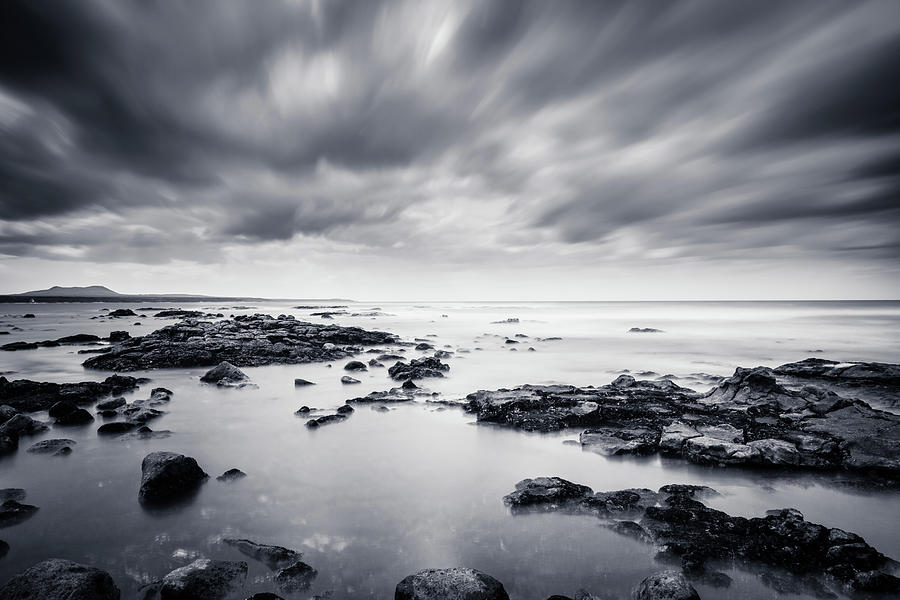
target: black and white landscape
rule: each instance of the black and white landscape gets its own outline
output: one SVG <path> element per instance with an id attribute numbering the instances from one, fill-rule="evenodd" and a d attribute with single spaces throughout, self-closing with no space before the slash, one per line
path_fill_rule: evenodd
<path id="1" fill-rule="evenodd" d="M 648 2 L 388 1 L 146 2 L 13 0 L 0 4 L 0 600 L 273 600 L 383 598 L 406 600 L 622 600 L 892 598 L 900 595 L 900 104 L 900 8 L 896 2 Z"/>

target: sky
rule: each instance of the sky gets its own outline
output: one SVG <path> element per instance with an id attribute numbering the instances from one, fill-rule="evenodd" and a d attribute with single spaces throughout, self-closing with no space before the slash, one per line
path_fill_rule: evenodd
<path id="1" fill-rule="evenodd" d="M 0 4 L 0 294 L 47 287 L 101 284 L 123 293 L 192 293 L 275 297 L 438 300 L 897 299 L 900 287 L 900 3 L 853 1 L 584 1 L 250 1 L 6 0 Z"/>

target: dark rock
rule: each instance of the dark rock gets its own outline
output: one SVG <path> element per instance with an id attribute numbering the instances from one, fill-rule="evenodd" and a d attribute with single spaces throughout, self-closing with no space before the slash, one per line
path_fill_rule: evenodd
<path id="1" fill-rule="evenodd" d="M 74 334 L 76 335 L 66 336 L 56 339 L 54 343 L 61 344 L 82 344 L 101 341 L 99 336 L 91 334 Z"/>
<path id="2" fill-rule="evenodd" d="M 402 360 L 405 358 L 401 355 L 397 354 L 382 354 L 375 358 L 379 361 L 395 361 Z"/>
<path id="3" fill-rule="evenodd" d="M 8 543 L 3 540 L 0 540 L 0 559 L 4 558 L 8 553 L 10 548 Z"/>
<path id="4" fill-rule="evenodd" d="M 0 350 L 9 351 L 29 350 L 33 350 L 38 348 L 38 344 L 31 342 L 19 341 L 5 344 L 0 346 Z"/>
<path id="5" fill-rule="evenodd" d="M 295 377 L 294 382 L 295 387 L 299 387 L 311 385 L 315 385 L 315 383 L 301 378 L 296 378 Z"/>
<path id="6" fill-rule="evenodd" d="M 504 503 L 513 508 L 530 507 L 544 507 L 552 510 L 575 501 L 579 502 L 593 494 L 593 490 L 586 486 L 575 484 L 564 479 L 556 477 L 540 477 L 532 479 L 526 479 L 516 484 L 516 490 L 503 498 Z"/>
<path id="7" fill-rule="evenodd" d="M 508 600 L 508 595 L 501 583 L 491 576 L 476 570 L 467 568 L 452 568 L 448 569 L 427 569 L 405 578 L 397 586 L 395 592 L 395 600 Z"/>
<path id="8" fill-rule="evenodd" d="M 434 349 L 434 346 L 432 344 L 425 342 L 421 342 L 423 343 L 420 343 L 415 346 L 415 350 L 421 351 L 425 351 Z"/>
<path id="9" fill-rule="evenodd" d="M 0 405 L 0 424 L 4 423 L 10 419 L 18 413 L 14 408 L 8 405 Z"/>
<path id="10" fill-rule="evenodd" d="M 645 328 L 633 327 L 627 331 L 630 333 L 659 333 L 664 331 L 654 328 Z"/>
<path id="11" fill-rule="evenodd" d="M 126 400 L 122 397 L 119 397 L 100 402 L 95 406 L 99 411 L 114 410 L 113 411 L 126 405 Z"/>
<path id="12" fill-rule="evenodd" d="M 39 509 L 35 506 L 21 503 L 14 499 L 10 499 L 0 504 L 0 527 L 7 527 L 18 524 L 32 517 Z"/>
<path id="13" fill-rule="evenodd" d="M 145 457 L 142 462 L 142 476 L 139 494 L 139 499 L 143 502 L 163 502 L 176 499 L 188 495 L 198 488 L 208 477 L 193 458 L 170 452 L 153 452 Z"/>
<path id="14" fill-rule="evenodd" d="M 299 408 L 295 413 L 297 415 L 305 415 L 309 414 L 311 410 L 310 407 L 304 405 Z"/>
<path id="15" fill-rule="evenodd" d="M 107 572 L 67 560 L 52 558 L 36 564 L 19 574 L 14 576 L 0 588 L 0 600 L 120 600 L 120 591 Z"/>
<path id="16" fill-rule="evenodd" d="M 366 365 L 363 362 L 356 360 L 347 363 L 344 367 L 345 370 L 352 371 L 366 371 L 367 369 Z"/>
<path id="17" fill-rule="evenodd" d="M 39 454 L 49 454 L 53 456 L 62 456 L 70 454 L 77 442 L 67 439 L 51 439 L 41 441 L 34 444 L 28 448 L 27 452 Z"/>
<path id="18" fill-rule="evenodd" d="M 359 380 L 345 375 L 341 377 L 341 383 L 346 384 L 358 384 L 362 382 Z"/>
<path id="19" fill-rule="evenodd" d="M 681 572 L 669 570 L 652 575 L 644 579 L 635 589 L 632 594 L 633 600 L 700 600 L 700 596 L 687 580 Z"/>
<path id="20" fill-rule="evenodd" d="M 331 423 L 343 422 L 347 417 L 343 414 L 337 413 L 314 418 L 312 418 L 306 422 L 306 427 L 312 429 Z"/>
<path id="21" fill-rule="evenodd" d="M 290 566 L 302 558 L 302 554 L 294 550 L 275 545 L 261 544 L 245 539 L 225 538 L 222 542 L 234 547 L 244 555 L 261 562 L 274 571 Z"/>
<path id="22" fill-rule="evenodd" d="M 233 468 L 226 471 L 221 475 L 216 478 L 219 481 L 226 481 L 228 482 L 237 480 L 246 477 L 246 474 L 242 471 L 236 468 Z"/>
<path id="23" fill-rule="evenodd" d="M 263 592 L 261 593 L 257 593 L 247 598 L 246 600 L 284 600 L 283 598 L 273 593 L 267 592 Z"/>
<path id="24" fill-rule="evenodd" d="M 141 381 L 133 377 L 114 375 L 101 382 L 66 383 L 62 384 L 24 380 L 8 381 L 0 376 L 0 402 L 20 411 L 29 412 L 47 410 L 56 403 L 65 400 L 77 405 L 89 404 L 103 397 L 135 390 Z"/>
<path id="25" fill-rule="evenodd" d="M 92 414 L 83 408 L 76 408 L 76 409 L 57 418 L 55 422 L 58 425 L 84 425 L 93 422 L 94 418 Z"/>
<path id="26" fill-rule="evenodd" d="M 23 318 L 29 318 L 31 319 L 36 318 L 34 314 L 30 313 L 27 313 L 23 315 Z"/>
<path id="27" fill-rule="evenodd" d="M 309 565 L 304 562 L 298 560 L 291 565 L 280 570 L 276 574 L 274 578 L 280 590 L 286 593 L 293 594 L 308 589 L 311 585 L 317 575 L 317 571 Z"/>
<path id="28" fill-rule="evenodd" d="M 240 561 L 228 561 L 205 559 L 199 559 L 186 566 L 172 571 L 163 578 L 160 590 L 160 600 L 224 600 L 242 588 L 247 576 L 248 566 L 246 562 Z"/>
<path id="29" fill-rule="evenodd" d="M 384 364 L 380 362 L 375 359 L 371 359 L 368 363 L 368 365 L 374 368 L 383 368 Z"/>
<path id="30" fill-rule="evenodd" d="M 128 331 L 112 331 L 108 338 L 110 342 L 114 343 L 118 343 L 126 340 L 132 337 Z"/>
<path id="31" fill-rule="evenodd" d="M 0 504 L 1 504 L 9 500 L 21 501 L 25 499 L 26 495 L 26 491 L 21 488 L 2 488 L 0 491 Z"/>
<path id="32" fill-rule="evenodd" d="M 283 315 L 277 318 L 267 315 L 248 315 L 212 322 L 189 319 L 165 327 L 145 336 L 131 338 L 113 346 L 110 352 L 92 357 L 85 361 L 84 366 L 88 368 L 128 371 L 161 368 L 178 368 L 213 366 L 226 361 L 238 367 L 257 366 L 272 364 L 293 364 L 334 360 L 359 353 L 359 346 L 393 343 L 396 339 L 394 334 L 326 324 L 306 323 Z"/>
<path id="33" fill-rule="evenodd" d="M 354 411 L 353 407 L 347 404 L 337 407 L 336 412 L 339 414 L 343 415 L 347 415 L 353 412 L 355 412 Z"/>
<path id="34" fill-rule="evenodd" d="M 18 448 L 18 434 L 12 433 L 4 433 L 0 430 L 0 457 L 14 453 Z"/>
<path id="35" fill-rule="evenodd" d="M 50 428 L 47 425 L 28 416 L 23 414 L 17 414 L 0 426 L 0 435 L 12 436 L 19 437 L 23 435 L 32 435 L 44 432 Z"/>
<path id="36" fill-rule="evenodd" d="M 239 369 L 227 361 L 223 361 L 203 375 L 200 379 L 202 382 L 214 384 L 221 386 L 237 386 L 249 379 L 247 375 Z"/>
<path id="37" fill-rule="evenodd" d="M 402 389 L 409 390 L 419 389 L 419 387 L 411 380 L 406 380 L 401 386 Z"/>
<path id="38" fill-rule="evenodd" d="M 429 377 L 443 377 L 445 371 L 450 371 L 450 366 L 433 357 L 422 357 L 424 358 L 414 359 L 408 363 L 398 362 L 388 369 L 388 373 L 390 377 L 396 380 L 400 380 L 419 379 Z"/>
<path id="39" fill-rule="evenodd" d="M 133 310 L 129 309 L 116 309 L 109 312 L 107 316 L 119 318 L 119 317 L 138 316 Z"/>
<path id="40" fill-rule="evenodd" d="M 411 387 L 404 385 L 404 386 L 391 389 L 387 391 L 383 391 L 373 392 L 365 396 L 353 398 L 346 401 L 348 404 L 393 403 L 413 402 L 417 397 L 432 397 L 437 394 L 417 386 Z"/>
<path id="41" fill-rule="evenodd" d="M 61 417 L 74 411 L 79 407 L 69 400 L 61 400 L 50 407 L 48 413 L 50 417 L 56 418 Z"/>
<path id="42" fill-rule="evenodd" d="M 129 432 L 138 428 L 141 424 L 134 422 L 113 422 L 109 423 L 105 423 L 98 428 L 97 433 L 103 435 L 115 435 Z"/>

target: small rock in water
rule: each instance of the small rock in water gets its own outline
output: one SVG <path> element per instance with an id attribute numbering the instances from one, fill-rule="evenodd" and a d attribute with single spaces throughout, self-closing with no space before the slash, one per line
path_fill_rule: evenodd
<path id="1" fill-rule="evenodd" d="M 0 528 L 7 527 L 18 524 L 32 517 L 39 509 L 35 506 L 21 503 L 14 499 L 10 499 L 0 504 Z"/>
<path id="2" fill-rule="evenodd" d="M 687 580 L 681 572 L 670 570 L 654 574 L 644 579 L 634 590 L 632 596 L 634 600 L 700 600 L 700 596 Z"/>
<path id="3" fill-rule="evenodd" d="M 96 409 L 100 411 L 113 410 L 120 408 L 125 406 L 126 402 L 125 398 L 121 397 L 117 397 L 112 399 L 100 402 L 96 405 Z"/>
<path id="4" fill-rule="evenodd" d="M 295 387 L 300 387 L 304 386 L 315 385 L 315 383 L 301 378 L 296 378 L 295 377 L 294 382 Z"/>
<path id="5" fill-rule="evenodd" d="M 121 342 L 125 340 L 130 339 L 131 335 L 128 331 L 112 331 L 109 335 L 109 341 L 113 343 Z"/>
<path id="6" fill-rule="evenodd" d="M 660 333 L 664 331 L 654 328 L 645 328 L 633 327 L 627 332 L 632 333 Z"/>
<path id="7" fill-rule="evenodd" d="M 115 435 L 129 432 L 139 427 L 140 423 L 124 421 L 126 422 L 117 422 L 105 423 L 98 428 L 97 433 L 101 435 Z"/>
<path id="8" fill-rule="evenodd" d="M 317 575 L 317 571 L 309 565 L 304 562 L 298 560 L 294 564 L 279 571 L 275 576 L 275 582 L 283 592 L 293 594 L 308 589 Z"/>
<path id="9" fill-rule="evenodd" d="M 57 418 L 55 422 L 58 425 L 84 425 L 94 421 L 93 415 L 85 409 L 81 408 L 76 408 L 75 410 L 68 413 Z"/>
<path id="10" fill-rule="evenodd" d="M 361 383 L 361 381 L 352 377 L 346 375 L 341 377 L 341 383 L 346 384 L 357 384 Z"/>
<path id="11" fill-rule="evenodd" d="M 98 569 L 66 560 L 53 558 L 38 563 L 13 577 L 0 588 L 0 599 L 7 600 L 120 600 L 120 591 L 108 573 Z"/>
<path id="12" fill-rule="evenodd" d="M 491 576 L 476 570 L 467 568 L 451 568 L 447 569 L 427 569 L 407 577 L 398 584 L 395 591 L 395 600 L 508 600 L 509 596 L 501 583 Z"/>
<path id="13" fill-rule="evenodd" d="M 68 439 L 50 439 L 38 442 L 29 447 L 26 452 L 40 454 L 49 454 L 53 456 L 62 456 L 70 454 L 73 450 L 72 446 L 77 445 L 75 441 Z"/>
<path id="14" fill-rule="evenodd" d="M 246 580 L 248 569 L 247 563 L 242 561 L 228 561 L 205 559 L 199 559 L 186 566 L 172 571 L 163 578 L 160 589 L 160 600 L 223 600 L 229 597 L 243 587 Z"/>
<path id="15" fill-rule="evenodd" d="M 351 413 L 355 411 L 354 410 L 351 405 L 346 404 L 337 408 L 336 411 L 339 414 L 346 415 Z"/>
<path id="16" fill-rule="evenodd" d="M 249 378 L 245 373 L 227 361 L 223 361 L 203 375 L 200 380 L 205 383 L 215 384 L 219 386 L 242 386 Z"/>
<path id="17" fill-rule="evenodd" d="M 246 473 L 236 468 L 233 468 L 228 470 L 221 475 L 216 478 L 219 481 L 234 481 L 246 477 Z"/>
<path id="18" fill-rule="evenodd" d="M 270 570 L 277 570 L 290 566 L 302 558 L 302 553 L 281 546 L 266 544 L 262 544 L 246 539 L 225 538 L 222 541 L 226 544 L 234 547 L 243 554 L 266 565 Z"/>
<path id="19" fill-rule="evenodd" d="M 153 452 L 145 457 L 142 462 L 142 476 L 139 494 L 139 499 L 144 502 L 163 502 L 180 498 L 189 495 L 195 490 L 209 477 L 199 466 L 194 458 L 171 452 Z"/>
<path id="20" fill-rule="evenodd" d="M 363 362 L 356 360 L 347 363 L 344 367 L 345 370 L 352 371 L 366 371 L 367 369 L 366 365 Z"/>

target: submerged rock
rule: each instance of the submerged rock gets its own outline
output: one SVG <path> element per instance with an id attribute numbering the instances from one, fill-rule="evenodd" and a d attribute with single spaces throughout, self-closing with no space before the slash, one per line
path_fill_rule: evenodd
<path id="1" fill-rule="evenodd" d="M 77 443 L 73 440 L 67 439 L 50 439 L 38 442 L 29 447 L 26 452 L 38 454 L 48 454 L 54 456 L 62 456 L 70 454 Z"/>
<path id="2" fill-rule="evenodd" d="M 35 506 L 21 503 L 15 499 L 9 499 L 0 504 L 0 527 L 7 527 L 18 524 L 32 517 L 39 509 Z"/>
<path id="3" fill-rule="evenodd" d="M 406 577 L 397 586 L 395 592 L 395 600 L 508 600 L 508 595 L 501 583 L 491 576 L 477 570 L 466 568 L 451 568 L 447 569 L 427 569 Z"/>
<path id="4" fill-rule="evenodd" d="M 83 364 L 88 368 L 127 371 L 161 368 L 178 368 L 213 366 L 226 361 L 238 367 L 302 363 L 334 360 L 359 353 L 359 346 L 393 343 L 397 338 L 390 333 L 326 324 L 312 324 L 282 315 L 277 318 L 257 313 L 213 322 L 188 319 L 165 327 L 147 335 L 129 339 L 113 346 L 110 352 L 87 359 Z"/>
<path id="5" fill-rule="evenodd" d="M 352 377 L 346 375 L 341 377 L 341 383 L 344 384 L 357 384 L 361 383 L 361 381 Z"/>
<path id="6" fill-rule="evenodd" d="M 142 476 L 139 494 L 139 499 L 143 502 L 164 502 L 177 499 L 189 495 L 199 487 L 208 477 L 193 458 L 170 452 L 153 452 L 145 457 L 142 462 Z"/>
<path id="7" fill-rule="evenodd" d="M 339 413 L 336 413 L 313 418 L 309 419 L 306 423 L 306 428 L 315 429 L 325 424 L 341 422 L 347 419 L 347 415 Z"/>
<path id="8" fill-rule="evenodd" d="M 283 592 L 293 594 L 309 588 L 317 575 L 317 571 L 309 565 L 302 561 L 298 560 L 293 564 L 278 571 L 275 575 L 275 581 L 278 586 Z"/>
<path id="9" fill-rule="evenodd" d="M 13 577 L 0 588 L 0 600 L 120 600 L 120 591 L 107 572 L 67 560 L 52 558 L 36 564 Z"/>
<path id="10" fill-rule="evenodd" d="M 409 363 L 397 362 L 387 370 L 390 377 L 398 381 L 416 379 L 420 379 L 430 377 L 443 377 L 445 372 L 450 370 L 450 366 L 434 357 L 425 357 L 417 359 L 412 359 Z"/>
<path id="11" fill-rule="evenodd" d="M 391 403 L 399 403 L 412 402 L 418 397 L 435 397 L 437 393 L 418 387 L 410 381 L 406 381 L 402 387 L 392 388 L 387 391 L 372 392 L 365 396 L 352 398 L 347 400 L 347 404 L 363 404 L 378 403 L 382 404 Z"/>
<path id="12" fill-rule="evenodd" d="M 302 558 L 302 553 L 281 546 L 265 544 L 261 544 L 247 539 L 226 538 L 222 540 L 224 543 L 233 547 L 243 554 L 266 565 L 270 569 L 274 571 L 284 568 L 293 564 Z"/>
<path id="13" fill-rule="evenodd" d="M 204 374 L 200 379 L 203 382 L 225 387 L 235 387 L 243 385 L 249 378 L 245 373 L 227 361 L 223 361 L 215 367 Z"/>
<path id="14" fill-rule="evenodd" d="M 221 475 L 216 478 L 218 481 L 222 481 L 227 482 L 238 480 L 246 477 L 246 473 L 237 468 L 233 468 L 226 471 Z"/>
<path id="15" fill-rule="evenodd" d="M 682 573 L 672 570 L 668 570 L 647 577 L 634 589 L 632 596 L 633 600 L 700 600 L 700 596 Z"/>
<path id="16" fill-rule="evenodd" d="M 246 562 L 240 561 L 228 561 L 205 559 L 199 559 L 186 566 L 172 571 L 163 578 L 160 589 L 160 600 L 223 600 L 243 587 L 247 576 L 248 566 Z"/>

